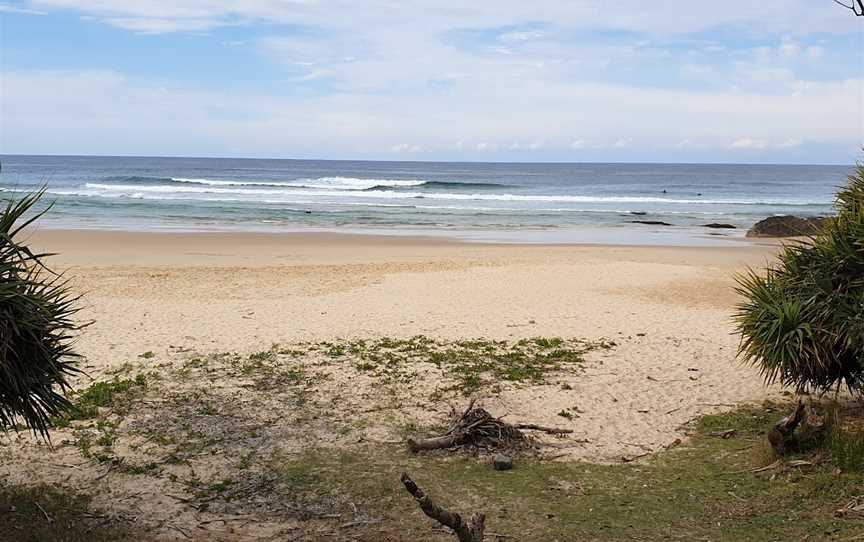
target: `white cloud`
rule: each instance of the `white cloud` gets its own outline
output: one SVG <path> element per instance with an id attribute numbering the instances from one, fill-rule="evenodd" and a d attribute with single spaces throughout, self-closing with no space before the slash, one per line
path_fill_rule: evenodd
<path id="1" fill-rule="evenodd" d="M 711 73 L 712 73 L 713 69 L 710 65 L 698 64 L 689 63 L 684 65 L 680 68 L 681 74 L 688 77 L 700 78 Z"/>
<path id="2" fill-rule="evenodd" d="M 44 11 L 37 10 L 24 8 L 16 6 L 12 6 L 5 4 L 0 4 L 0 12 L 28 15 L 47 15 Z"/>
<path id="3" fill-rule="evenodd" d="M 524 144 L 517 142 L 512 143 L 509 147 L 510 150 L 525 150 L 532 151 L 541 149 L 544 145 L 544 141 L 536 140 L 531 142 Z"/>
<path id="4" fill-rule="evenodd" d="M 821 59 L 824 55 L 825 51 L 823 47 L 819 46 L 809 46 L 806 50 L 806 55 L 809 61 L 816 61 Z"/>
<path id="5" fill-rule="evenodd" d="M 169 18 L 145 18 L 117 17 L 104 20 L 113 26 L 142 34 L 156 34 L 171 33 L 180 31 L 189 32 L 208 31 L 219 25 L 215 21 L 206 19 L 186 19 L 180 20 Z"/>
<path id="6" fill-rule="evenodd" d="M 212 26 L 242 24 L 257 20 L 284 23 L 380 29 L 399 27 L 419 28 L 418 19 L 431 34 L 447 28 L 516 25 L 538 20 L 538 13 L 545 20 L 564 26 L 587 29 L 603 28 L 650 33 L 677 32 L 696 32 L 724 25 L 745 26 L 758 31 L 791 34 L 839 31 L 856 32 L 856 19 L 842 8 L 808 0 L 788 0 L 784 2 L 754 2 L 750 0 L 727 0 L 705 9 L 704 4 L 690 0 L 664 0 L 654 2 L 650 9 L 626 10 L 615 3 L 592 0 L 538 0 L 531 2 L 516 0 L 501 0 L 497 2 L 465 2 L 461 0 L 442 0 L 431 4 L 424 0 L 406 0 L 395 5 L 389 0 L 370 0 L 352 3 L 336 0 L 158 0 L 31 0 L 31 4 L 39 9 L 68 9 L 99 17 L 111 25 L 132 18 L 156 20 L 175 19 L 174 27 L 161 26 L 166 31 L 199 30 L 203 20 Z M 532 31 L 515 30 L 510 33 L 517 38 L 533 38 Z M 191 28 L 183 28 L 190 21 Z"/>
<path id="7" fill-rule="evenodd" d="M 793 134 L 806 134 L 807 144 L 857 146 L 862 141 L 860 72 L 840 81 L 809 81 L 801 79 L 803 60 L 819 60 L 825 52 L 807 36 L 815 32 L 851 32 L 858 29 L 853 16 L 807 0 L 790 0 L 784 3 L 729 0 L 707 9 L 691 0 L 659 0 L 649 9 L 630 12 L 613 3 L 593 0 L 470 2 L 443 0 L 431 4 L 420 0 L 351 2 L 322 0 L 34 0 L 30 5 L 42 11 L 63 9 L 138 33 L 207 32 L 224 26 L 274 22 L 241 44 L 277 64 L 279 89 L 246 85 L 242 92 L 173 81 L 127 79 L 131 75 L 112 72 L 3 72 L 0 102 L 4 116 L 0 142 L 4 151 L 91 152 L 157 153 L 224 152 L 265 155 L 312 152 L 360 156 L 422 148 L 425 157 L 438 149 L 457 149 L 460 156 L 532 149 L 538 159 L 578 149 L 580 158 L 603 152 L 625 156 L 647 149 L 676 151 L 684 134 L 702 148 L 725 149 L 741 134 L 751 134 L 751 141 L 784 142 Z M 727 24 L 751 37 L 775 32 L 770 45 L 746 53 L 706 39 L 693 44 L 693 58 L 672 52 L 665 40 Z M 646 72 L 627 78 L 649 62 L 681 66 L 681 75 L 698 79 L 699 90 L 674 86 L 695 81 L 644 82 Z M 606 45 L 573 43 L 580 30 L 617 30 L 642 33 L 635 42 Z M 484 37 L 473 48 L 448 42 L 445 37 L 461 30 L 475 31 Z M 731 58 L 736 67 L 718 71 L 715 60 Z M 129 125 L 142 133 L 129 136 Z M 50 130 L 59 135 L 39 137 Z"/>
<path id="8" fill-rule="evenodd" d="M 778 48 L 780 54 L 783 59 L 789 60 L 797 58 L 800 54 L 802 49 L 801 46 L 796 43 L 792 42 L 783 42 Z"/>
<path id="9" fill-rule="evenodd" d="M 514 31 L 510 32 L 506 32 L 499 37 L 500 40 L 506 42 L 521 42 L 538 39 L 544 36 L 543 32 L 537 31 Z"/>
<path id="10" fill-rule="evenodd" d="M 742 138 L 732 142 L 730 146 L 732 149 L 751 150 L 762 150 L 768 148 L 768 142 L 764 140 L 760 139 L 746 138 Z"/>
<path id="11" fill-rule="evenodd" d="M 800 139 L 795 138 L 791 138 L 782 142 L 777 145 L 778 148 L 793 148 L 800 147 L 804 142 Z"/>
<path id="12" fill-rule="evenodd" d="M 203 91 L 163 81 L 147 81 L 105 71 L 71 72 L 5 72 L 0 84 L 0 115 L 3 119 L 0 146 L 5 153 L 43 153 L 275 156 L 385 157 L 387 151 L 410 151 L 415 146 L 430 157 L 438 157 L 431 149 L 453 149 L 463 140 L 462 155 L 504 152 L 515 141 L 523 141 L 526 131 L 538 136 L 526 144 L 543 143 L 535 152 L 565 158 L 573 149 L 588 157 L 607 151 L 623 158 L 644 150 L 661 159 L 663 148 L 671 158 L 686 126 L 689 141 L 698 141 L 702 148 L 770 151 L 772 141 L 792 149 L 793 134 L 806 134 L 807 144 L 831 145 L 848 149 L 862 145 L 862 130 L 855 112 L 864 80 L 851 80 L 838 83 L 802 83 L 796 95 L 736 94 L 633 88 L 628 86 L 520 80 L 498 87 L 494 94 L 472 95 L 473 83 L 455 83 L 453 91 L 460 100 L 442 100 L 436 93 L 405 96 L 336 93 L 327 95 L 279 96 L 215 88 Z M 526 96 L 532 96 L 538 105 L 530 108 L 512 107 Z M 619 147 L 603 149 L 591 141 L 617 142 Z M 574 125 L 592 138 L 572 138 Z M 622 125 L 630 132 L 626 138 L 619 136 Z M 747 137 L 730 138 L 733 133 L 747 133 Z"/>
<path id="13" fill-rule="evenodd" d="M 420 145 L 403 143 L 392 146 L 390 149 L 393 153 L 415 153 L 419 152 L 423 149 Z"/>

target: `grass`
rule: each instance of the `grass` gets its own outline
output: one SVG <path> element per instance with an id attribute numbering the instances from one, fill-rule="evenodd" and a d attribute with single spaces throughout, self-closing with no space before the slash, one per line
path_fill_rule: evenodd
<path id="1" fill-rule="evenodd" d="M 146 378 L 143 374 L 139 374 L 133 379 L 121 379 L 115 376 L 112 380 L 95 382 L 83 390 L 77 393 L 72 404 L 72 408 L 64 415 L 52 418 L 52 427 L 67 427 L 70 421 L 84 420 L 96 418 L 99 414 L 99 409 L 114 405 L 117 398 L 136 388 L 146 387 Z"/>
<path id="2" fill-rule="evenodd" d="M 359 431 L 370 420 L 340 410 L 314 391 L 321 382 L 316 370 L 369 363 L 368 375 L 378 383 L 413 378 L 418 364 L 438 367 L 464 390 L 467 377 L 477 378 L 480 386 L 494 386 L 496 377 L 513 385 L 532 385 L 537 380 L 561 387 L 553 375 L 579 369 L 581 355 L 601 343 L 539 338 L 515 342 L 477 340 L 446 344 L 419 337 L 316 344 L 292 345 L 291 351 L 274 347 L 249 356 L 222 354 L 193 358 L 165 369 L 163 377 L 119 378 L 93 384 L 76 396 L 76 403 L 92 406 L 95 417 L 71 422 L 81 456 L 108 464 L 87 466 L 96 475 L 110 471 L 103 484 L 134 475 L 142 488 L 163 484 L 161 491 L 191 500 L 171 510 L 179 516 L 193 510 L 207 518 L 249 516 L 253 521 L 296 522 L 292 536 L 314 539 L 399 540 L 451 540 L 448 535 L 434 531 L 399 483 L 399 473 L 406 471 L 442 504 L 461 512 L 486 511 L 488 530 L 519 540 L 717 540 L 847 540 L 864 532 L 864 522 L 834 516 L 834 511 L 864 493 L 864 412 L 836 411 L 827 417 L 824 445 L 777 463 L 765 443 L 765 431 L 791 408 L 788 404 L 767 403 L 702 417 L 691 424 L 692 438 L 672 449 L 635 462 L 603 465 L 518 458 L 513 471 L 494 472 L 483 458 L 447 454 L 411 455 L 401 443 L 403 436 L 432 430 L 396 409 L 391 420 L 378 420 L 372 427 L 394 423 L 396 435 L 386 440 L 344 437 L 342 432 Z M 88 527 L 87 496 L 67 496 L 75 501 L 62 509 L 84 511 L 71 518 Z M 580 409 L 574 405 L 560 411 L 562 418 L 577 420 Z M 255 417 L 264 404 L 278 419 Z M 8 516 L 13 528 L 28 520 L 23 516 Z M 227 390 L 214 385 L 211 379 L 235 385 Z M 59 531 L 41 538 L 65 540 Z M 432 353 L 442 354 L 436 366 L 430 359 Z M 322 427 L 324 439 L 314 438 Z M 488 366 L 501 360 L 502 368 Z"/>
<path id="3" fill-rule="evenodd" d="M 488 514 L 487 529 L 520 540 L 715 540 L 720 541 L 845 540 L 864 533 L 864 522 L 835 518 L 834 512 L 855 496 L 864 495 L 864 472 L 835 473 L 833 461 L 800 468 L 784 466 L 758 472 L 762 463 L 755 452 L 766 431 L 783 410 L 776 405 L 765 405 L 702 418 L 690 443 L 642 462 L 611 465 L 522 461 L 509 473 L 495 473 L 484 462 L 465 457 L 411 456 L 394 447 L 384 453 L 379 449 L 305 452 L 281 467 L 299 482 L 294 489 L 345 495 L 350 502 L 374 504 L 371 513 L 385 516 L 384 524 L 358 540 L 449 540 L 434 535 L 428 523 L 398 483 L 399 471 L 408 471 L 422 488 L 438 499 L 441 504 L 462 512 L 484 511 Z M 724 439 L 708 435 L 719 429 L 735 429 L 734 436 Z"/>
<path id="4" fill-rule="evenodd" d="M 592 350 L 613 348 L 616 343 L 609 341 L 565 340 L 558 337 L 525 339 L 515 342 L 478 339 L 449 342 L 438 341 L 424 336 L 417 336 L 406 339 L 387 338 L 341 342 L 324 342 L 307 346 L 310 351 L 320 351 L 335 363 L 349 360 L 356 370 L 377 378 L 384 383 L 407 384 L 417 377 L 416 370 L 420 364 L 429 363 L 441 370 L 445 379 L 453 379 L 453 383 L 435 392 L 440 400 L 441 393 L 469 396 L 479 391 L 500 392 L 502 384 L 543 384 L 551 373 L 576 369 L 584 360 L 584 355 Z"/>
<path id="5" fill-rule="evenodd" d="M 864 419 L 844 419 L 841 410 L 836 404 L 828 408 L 825 422 L 826 430 L 824 444 L 829 453 L 833 463 L 836 467 L 845 471 L 864 471 Z"/>
<path id="6" fill-rule="evenodd" d="M 92 510 L 89 496 L 62 491 L 56 488 L 44 485 L 27 487 L 6 484 L 0 481 L 0 523 L 3 527 L 2 539 L 19 542 L 55 541 L 62 542 L 108 542 L 133 540 L 146 540 L 144 534 L 135 530 L 131 523 Z"/>

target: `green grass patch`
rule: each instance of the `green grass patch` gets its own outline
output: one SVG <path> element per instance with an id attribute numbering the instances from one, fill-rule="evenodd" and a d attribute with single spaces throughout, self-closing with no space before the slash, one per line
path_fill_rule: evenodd
<path id="1" fill-rule="evenodd" d="M 52 418 L 52 427 L 67 427 L 71 421 L 92 419 L 98 417 L 100 408 L 114 407 L 118 398 L 137 388 L 144 388 L 148 384 L 145 375 L 139 374 L 133 379 L 121 379 L 116 376 L 111 380 L 96 382 L 74 395 L 71 410 L 64 415 Z"/>
<path id="2" fill-rule="evenodd" d="M 134 540 L 148 540 L 147 536 L 113 516 L 90 509 L 90 497 L 67 492 L 57 488 L 45 485 L 33 486 L 23 486 L 11 485 L 0 482 L 0 524 L 2 528 L 0 539 L 21 542 L 61 541 L 66 542 L 108 542 Z"/>
<path id="3" fill-rule="evenodd" d="M 455 382 L 437 391 L 438 396 L 445 393 L 468 396 L 482 390 L 498 392 L 502 383 L 524 384 L 542 384 L 551 373 L 577 369 L 584 360 L 584 355 L 591 350 L 613 348 L 615 343 L 608 341 L 565 340 L 557 337 L 525 339 L 516 342 L 476 339 L 449 342 L 439 341 L 423 336 L 402 339 L 392 338 L 331 343 L 323 342 L 308 346 L 309 351 L 320 351 L 335 362 L 343 358 L 351 358 L 354 368 L 377 378 L 383 383 L 408 384 L 417 376 L 416 369 L 419 364 L 427 363 L 434 365 Z"/>
<path id="4" fill-rule="evenodd" d="M 775 406 L 746 408 L 702 419 L 691 442 L 637 463 L 605 465 L 517 460 L 514 470 L 501 473 L 493 471 L 485 462 L 466 456 L 408 455 L 400 447 L 308 452 L 282 462 L 298 491 L 343 495 L 352 503 L 373 508 L 369 514 L 384 514 L 388 519 L 360 540 L 437 540 L 428 522 L 399 483 L 399 473 L 405 471 L 442 505 L 467 514 L 478 510 L 487 513 L 487 530 L 525 541 L 570 540 L 616 541 L 633 540 L 700 540 L 765 542 L 779 540 L 847 540 L 862 533 L 862 521 L 834 517 L 834 512 L 856 496 L 864 494 L 864 475 L 855 472 L 836 474 L 830 461 L 802 467 L 782 466 L 762 471 L 752 452 L 779 414 Z M 731 438 L 713 437 L 712 431 L 734 429 Z"/>

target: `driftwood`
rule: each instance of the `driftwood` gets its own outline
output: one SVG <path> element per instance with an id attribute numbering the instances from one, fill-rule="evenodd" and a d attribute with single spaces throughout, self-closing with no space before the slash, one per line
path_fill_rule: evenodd
<path id="1" fill-rule="evenodd" d="M 485 527 L 485 514 L 478 512 L 474 513 L 466 523 L 460 514 L 442 508 L 420 489 L 407 473 L 402 473 L 401 481 L 407 490 L 414 498 L 425 515 L 452 530 L 460 542 L 483 542 Z"/>
<path id="2" fill-rule="evenodd" d="M 797 439 L 794 431 L 805 418 L 805 406 L 800 399 L 794 412 L 778 421 L 768 433 L 768 440 L 777 455 L 782 457 L 788 451 L 795 448 L 797 444 Z"/>
<path id="3" fill-rule="evenodd" d="M 545 432 L 551 434 L 561 434 L 572 433 L 572 430 L 546 427 L 533 424 L 510 424 L 494 417 L 484 409 L 480 407 L 475 408 L 473 400 L 463 413 L 457 415 L 453 410 L 451 425 L 443 435 L 427 438 L 408 438 L 407 443 L 410 450 L 414 452 L 461 447 L 480 449 L 503 449 L 518 450 L 532 446 L 531 438 L 522 432 L 522 430 L 533 430 Z"/>

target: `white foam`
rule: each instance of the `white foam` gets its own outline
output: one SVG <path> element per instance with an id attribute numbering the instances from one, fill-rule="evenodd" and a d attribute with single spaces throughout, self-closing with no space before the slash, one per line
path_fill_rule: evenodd
<path id="1" fill-rule="evenodd" d="M 406 187 L 421 186 L 427 182 L 422 180 L 366 179 L 336 176 L 338 177 L 324 177 L 312 179 L 299 179 L 291 181 L 282 181 L 258 180 L 252 181 L 230 180 L 215 180 L 203 178 L 192 178 L 172 177 L 171 179 L 176 182 L 222 187 L 239 186 L 258 186 L 325 189 L 334 190 L 366 190 L 377 186 L 392 187 Z"/>
<path id="2" fill-rule="evenodd" d="M 218 185 L 182 186 L 170 185 L 153 185 L 149 186 L 94 183 L 85 183 L 84 188 L 103 193 L 128 194 L 135 193 L 162 194 L 169 197 L 173 194 L 219 194 L 246 197 L 282 195 L 320 197 L 347 197 L 376 200 L 385 199 L 414 199 L 470 201 L 533 202 L 568 203 L 614 203 L 700 205 L 772 205 L 779 206 L 827 205 L 831 203 L 799 200 L 782 200 L 682 199 L 642 196 L 598 196 L 548 195 L 469 193 L 425 192 L 401 192 L 389 190 L 366 192 L 356 189 L 321 189 L 316 187 L 295 185 L 297 188 L 312 188 L 312 190 L 293 190 L 289 191 L 274 189 L 279 186 L 296 188 L 292 185 L 274 185 L 269 188 L 255 188 L 245 185 L 238 187 Z"/>

